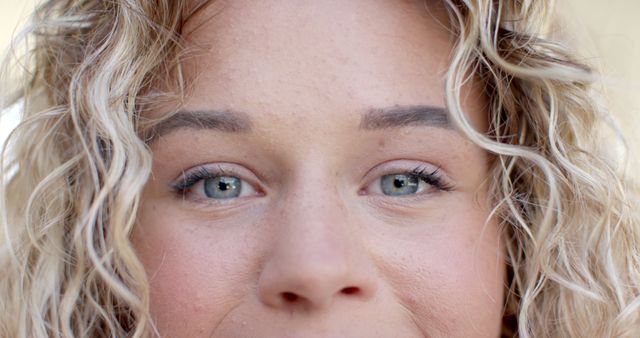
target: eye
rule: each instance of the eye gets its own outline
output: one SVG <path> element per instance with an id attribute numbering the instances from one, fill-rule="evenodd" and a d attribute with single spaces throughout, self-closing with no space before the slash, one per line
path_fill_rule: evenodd
<path id="1" fill-rule="evenodd" d="M 214 170 L 207 168 L 199 168 L 196 170 L 185 172 L 181 177 L 178 182 L 173 185 L 173 190 L 179 195 L 185 198 L 213 200 L 225 200 L 258 195 L 257 191 L 253 186 L 231 170 L 225 169 L 219 167 Z"/>
<path id="2" fill-rule="evenodd" d="M 443 191 L 450 191 L 454 189 L 445 179 L 438 169 L 434 169 L 428 170 L 423 167 L 417 167 L 412 170 L 400 171 L 402 170 L 394 170 L 389 174 L 382 175 L 373 181 L 365 190 L 366 193 L 379 194 L 389 196 L 398 197 L 416 195 L 424 193 Z"/>

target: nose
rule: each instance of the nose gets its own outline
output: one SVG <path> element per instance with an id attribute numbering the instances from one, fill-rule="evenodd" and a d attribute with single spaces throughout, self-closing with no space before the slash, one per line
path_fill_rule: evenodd
<path id="1" fill-rule="evenodd" d="M 260 301 L 268 306 L 289 311 L 298 309 L 308 311 L 326 309 L 336 302 L 368 301 L 374 297 L 377 287 L 375 269 L 358 234 L 357 227 L 351 222 L 344 206 L 340 206 L 341 200 L 332 194 L 325 194 L 325 198 L 303 194 L 284 203 L 279 221 L 275 227 L 277 231 L 272 249 L 265 261 L 258 282 L 258 290 Z"/>

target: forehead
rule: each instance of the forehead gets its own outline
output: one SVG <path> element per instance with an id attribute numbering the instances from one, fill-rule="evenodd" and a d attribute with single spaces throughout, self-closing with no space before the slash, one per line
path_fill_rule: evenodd
<path id="1" fill-rule="evenodd" d="M 421 1 L 375 0 L 358 0 L 340 1 L 334 0 L 304 1 L 269 0 L 261 1 L 234 0 L 230 1 L 214 1 L 187 21 L 183 30 L 187 39 L 187 48 L 194 53 L 186 62 L 185 73 L 191 83 L 186 105 L 193 109 L 229 109 L 270 118 L 291 121 L 316 117 L 326 119 L 340 118 L 349 119 L 352 112 L 361 112 L 367 109 L 400 105 L 421 105 L 444 106 L 443 88 L 449 53 L 452 47 L 452 38 L 447 27 L 447 16 L 442 6 Z"/>

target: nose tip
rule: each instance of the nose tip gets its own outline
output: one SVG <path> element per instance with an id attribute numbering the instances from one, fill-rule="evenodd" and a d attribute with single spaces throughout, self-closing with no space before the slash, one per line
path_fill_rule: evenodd
<path id="1" fill-rule="evenodd" d="M 374 267 L 358 244 L 341 236 L 323 236 L 321 231 L 311 235 L 306 231 L 306 236 L 298 234 L 295 241 L 283 241 L 277 244 L 275 250 L 266 260 L 259 276 L 258 285 L 258 291 L 261 301 L 268 306 L 278 308 L 312 310 L 330 307 L 334 302 L 366 301 L 372 298 L 377 290 L 377 280 Z"/>
<path id="2" fill-rule="evenodd" d="M 362 279 L 358 281 L 354 274 L 338 276 L 316 274 L 309 276 L 280 274 L 271 277 L 263 275 L 260 285 L 260 298 L 263 303 L 271 307 L 278 308 L 312 310 L 330 308 L 335 301 L 365 301 L 373 297 L 376 289 L 376 285 L 373 279 Z"/>

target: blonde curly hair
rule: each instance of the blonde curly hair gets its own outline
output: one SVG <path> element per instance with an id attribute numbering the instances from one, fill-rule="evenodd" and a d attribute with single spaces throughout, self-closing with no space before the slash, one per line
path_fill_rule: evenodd
<path id="1" fill-rule="evenodd" d="M 208 1 L 170 0 L 49 0 L 37 7 L 31 24 L 16 41 L 25 51 L 8 58 L 1 76 L 6 80 L 18 69 L 20 82 L 9 84 L 1 108 L 20 103 L 24 117 L 10 137 L 2 155 L 0 190 L 0 337 L 146 337 L 156 333 L 149 314 L 149 288 L 145 271 L 130 242 L 142 190 L 152 170 L 147 136 L 156 121 L 145 119 L 145 111 L 158 102 L 180 101 L 187 85 L 180 69 L 185 56 L 182 27 L 187 19 L 207 5 Z M 628 182 L 620 172 L 618 146 L 604 137 L 603 131 L 611 127 L 612 116 L 594 101 L 594 74 L 565 47 L 551 40 L 549 33 L 553 18 L 553 1 L 515 0 L 445 0 L 454 42 L 445 91 L 451 118 L 464 135 L 493 156 L 488 184 L 507 248 L 509 275 L 503 327 L 503 336 L 536 337 L 636 337 L 640 335 L 640 221 Z M 461 88 L 471 75 L 478 78 L 490 103 L 488 133 L 476 132 L 461 108 Z"/>

